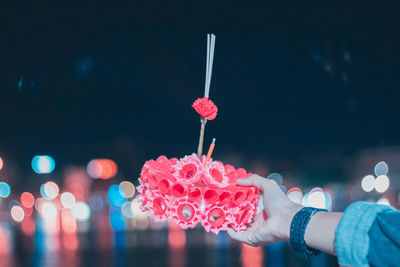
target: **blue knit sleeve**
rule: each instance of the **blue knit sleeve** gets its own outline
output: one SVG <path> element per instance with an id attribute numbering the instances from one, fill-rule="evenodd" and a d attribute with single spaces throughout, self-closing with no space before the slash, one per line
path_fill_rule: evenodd
<path id="1" fill-rule="evenodd" d="M 376 219 L 378 214 L 387 211 L 395 211 L 392 207 L 384 205 L 375 204 L 364 202 L 355 202 L 346 209 L 335 231 L 335 247 L 338 258 L 339 264 L 343 266 L 369 266 L 367 256 L 369 251 L 370 243 L 369 232 Z"/>
<path id="2" fill-rule="evenodd" d="M 373 266 L 389 266 L 400 265 L 400 211 L 394 210 L 388 210 L 382 212 L 378 214 L 375 221 L 371 227 L 369 231 L 369 235 L 370 241 L 369 251 L 367 257 L 369 264 Z"/>

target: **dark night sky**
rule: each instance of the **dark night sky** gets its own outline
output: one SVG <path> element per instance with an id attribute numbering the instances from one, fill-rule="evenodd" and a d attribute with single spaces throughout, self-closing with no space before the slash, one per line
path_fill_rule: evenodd
<path id="1" fill-rule="evenodd" d="M 397 119 L 400 109 L 400 39 L 398 34 L 400 1 L 351 1 L 347 3 L 329 1 L 305 2 L 294 4 L 284 1 L 269 1 L 260 6 L 249 4 L 245 8 L 234 2 L 228 4 L 221 2 L 201 8 L 164 4 L 149 8 L 134 3 L 124 6 L 88 5 L 73 9 L 40 6 L 6 7 L 2 9 L 0 53 L 0 155 L 9 157 L 26 167 L 33 155 L 47 153 L 54 156 L 59 164 L 86 164 L 92 157 L 110 157 L 116 160 L 125 174 L 134 178 L 145 160 L 161 154 L 178 157 L 196 151 L 200 119 L 191 108 L 191 103 L 203 94 L 205 69 L 206 33 L 213 32 L 217 37 L 210 97 L 220 107 L 217 119 L 206 124 L 206 142 L 217 136 L 216 156 L 225 157 L 231 153 L 243 155 L 247 159 L 261 160 L 276 168 L 308 169 L 316 167 L 312 163 L 315 158 L 328 158 L 333 165 L 367 147 L 400 145 L 400 126 Z M 333 166 L 317 166 L 322 169 Z"/>

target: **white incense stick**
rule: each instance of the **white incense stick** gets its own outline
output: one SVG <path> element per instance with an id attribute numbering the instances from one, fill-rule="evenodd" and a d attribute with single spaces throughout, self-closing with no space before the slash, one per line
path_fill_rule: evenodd
<path id="1" fill-rule="evenodd" d="M 205 88 L 205 92 L 204 96 L 207 97 L 209 97 L 210 86 L 212 74 L 213 61 L 214 55 L 215 44 L 215 40 L 216 38 L 214 34 L 207 34 L 207 49 L 206 68 L 206 75 Z"/>

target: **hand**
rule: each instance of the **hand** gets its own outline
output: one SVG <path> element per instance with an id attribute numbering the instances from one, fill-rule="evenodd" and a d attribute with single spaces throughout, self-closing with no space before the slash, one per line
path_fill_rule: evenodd
<path id="1" fill-rule="evenodd" d="M 256 215 L 255 220 L 247 230 L 236 232 L 232 229 L 228 229 L 228 233 L 231 238 L 245 243 L 252 246 L 258 246 L 288 240 L 290 235 L 290 228 L 291 222 L 294 216 L 303 206 L 297 204 L 291 201 L 281 189 L 275 181 L 261 177 L 257 175 L 251 175 L 250 177 L 242 179 L 238 179 L 237 183 L 241 185 L 248 186 L 252 185 L 257 187 L 262 191 L 264 208 L 267 216 L 266 220 L 264 219 L 263 212 L 261 212 Z"/>

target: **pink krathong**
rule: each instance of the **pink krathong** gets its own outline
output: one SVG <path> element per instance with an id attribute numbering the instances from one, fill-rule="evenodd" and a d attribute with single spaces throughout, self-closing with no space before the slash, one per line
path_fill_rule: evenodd
<path id="1" fill-rule="evenodd" d="M 236 184 L 236 179 L 247 177 L 251 174 L 242 169 L 236 169 L 230 165 L 225 165 L 219 161 L 207 160 L 204 155 L 200 160 L 195 153 L 179 160 L 175 158 L 169 159 L 162 155 L 156 160 L 147 161 L 144 165 L 139 180 L 141 186 L 138 186 L 139 198 L 143 210 L 148 211 L 155 221 L 163 221 L 169 218 L 184 229 L 195 227 L 199 222 L 207 232 L 217 233 L 222 230 L 226 230 L 230 227 L 237 231 L 246 229 L 248 223 L 252 222 L 256 212 L 259 198 L 258 188 L 241 186 Z"/>

